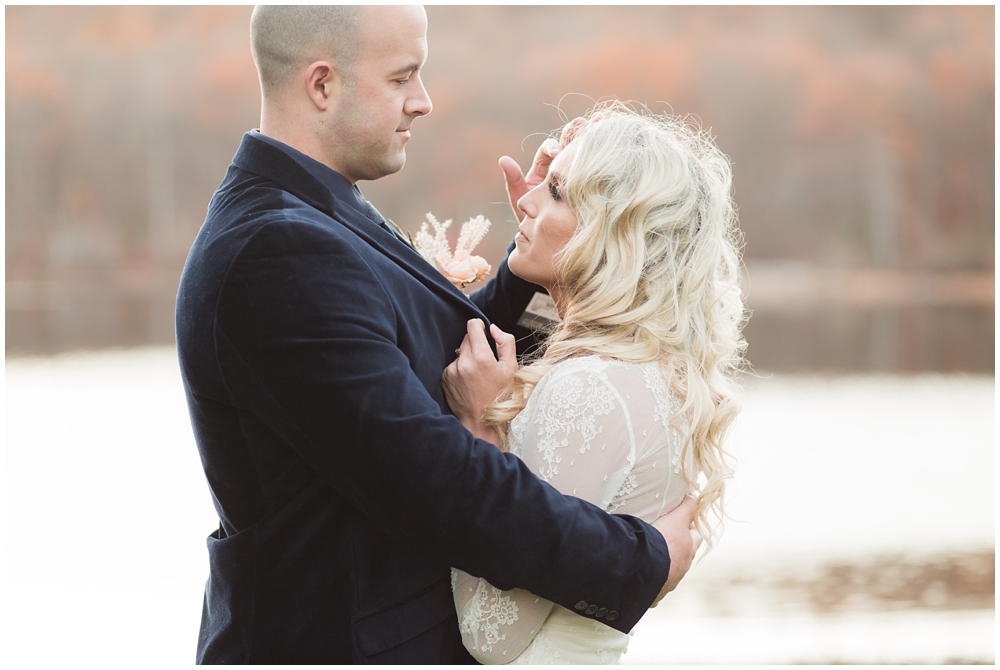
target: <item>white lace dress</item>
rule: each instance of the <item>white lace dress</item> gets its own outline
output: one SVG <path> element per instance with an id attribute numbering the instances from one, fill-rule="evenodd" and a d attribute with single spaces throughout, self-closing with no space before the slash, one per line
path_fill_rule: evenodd
<path id="1" fill-rule="evenodd" d="M 523 411 L 510 423 L 510 449 L 538 475 L 563 493 L 584 499 L 611 513 L 629 514 L 650 522 L 678 505 L 688 489 L 681 465 L 682 437 L 668 422 L 676 407 L 656 363 L 633 364 L 591 356 L 568 360 L 554 367 L 540 380 Z M 475 659 L 484 664 L 615 664 L 626 650 L 629 636 L 520 589 L 501 591 L 484 580 L 458 570 L 452 570 L 453 589 L 463 642 Z M 692 472 L 693 461 L 687 460 L 687 472 Z"/>

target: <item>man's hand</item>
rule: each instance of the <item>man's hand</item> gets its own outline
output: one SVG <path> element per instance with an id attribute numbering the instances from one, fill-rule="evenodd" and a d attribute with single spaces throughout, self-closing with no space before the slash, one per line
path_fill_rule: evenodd
<path id="1" fill-rule="evenodd" d="M 702 538 L 693 527 L 693 521 L 696 499 L 693 493 L 688 493 L 680 505 L 667 514 L 656 519 L 652 524 L 663 536 L 667 544 L 670 560 L 668 580 L 652 605 L 653 608 L 662 600 L 665 595 L 676 588 L 691 566 L 695 555 L 702 542 Z"/>

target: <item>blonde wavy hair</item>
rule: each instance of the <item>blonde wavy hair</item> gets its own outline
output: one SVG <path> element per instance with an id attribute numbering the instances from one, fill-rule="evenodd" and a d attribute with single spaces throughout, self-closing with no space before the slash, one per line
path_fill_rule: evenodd
<path id="1" fill-rule="evenodd" d="M 733 199 L 731 165 L 707 132 L 678 117 L 635 110 L 617 100 L 592 108 L 572 140 L 576 152 L 562 183 L 563 196 L 579 222 L 576 231 L 555 259 L 556 278 L 563 292 L 561 325 L 549 335 L 538 357 L 518 370 L 508 388 L 486 409 L 483 422 L 496 428 L 506 450 L 508 424 L 525 406 L 535 386 L 552 367 L 568 358 L 595 355 L 628 362 L 658 361 L 665 380 L 681 406 L 670 423 L 683 437 L 684 458 L 692 451 L 696 472 L 683 472 L 691 487 L 701 489 L 695 512 L 695 526 L 711 546 L 721 528 L 725 482 L 732 474 L 731 458 L 723 448 L 724 438 L 741 407 L 736 380 L 743 366 L 744 341 L 740 332 L 746 319 L 738 281 L 741 241 Z"/>

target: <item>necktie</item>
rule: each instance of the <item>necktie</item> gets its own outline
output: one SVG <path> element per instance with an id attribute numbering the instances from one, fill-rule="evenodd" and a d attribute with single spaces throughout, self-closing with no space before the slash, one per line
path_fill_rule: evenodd
<path id="1" fill-rule="evenodd" d="M 369 202 L 365 200 L 367 208 L 366 214 L 368 218 L 408 246 L 412 245 L 403 235 L 394 224 L 389 221 Z"/>

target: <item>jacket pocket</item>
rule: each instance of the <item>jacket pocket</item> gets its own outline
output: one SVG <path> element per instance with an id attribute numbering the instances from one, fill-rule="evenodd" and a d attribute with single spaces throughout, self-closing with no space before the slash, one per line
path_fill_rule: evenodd
<path id="1" fill-rule="evenodd" d="M 372 656 L 408 642 L 445 621 L 450 617 L 456 617 L 455 607 L 450 584 L 450 578 L 444 578 L 403 601 L 383 610 L 355 618 L 353 623 L 358 648 L 364 656 Z M 455 628 L 457 633 L 457 617 Z"/>
<path id="2" fill-rule="evenodd" d="M 227 536 L 221 526 L 207 538 L 210 567 L 210 575 L 206 586 L 202 620 L 198 643 L 197 660 L 198 664 L 245 663 L 250 655 L 250 633 L 253 621 L 253 610 L 256 548 L 255 525 L 233 535 Z"/>

